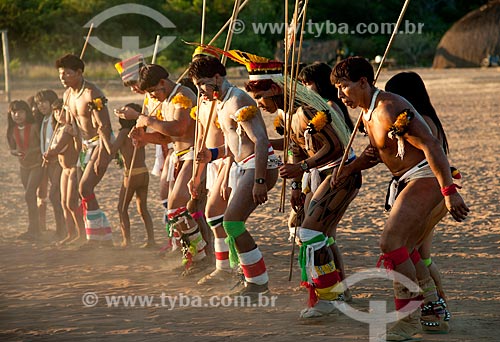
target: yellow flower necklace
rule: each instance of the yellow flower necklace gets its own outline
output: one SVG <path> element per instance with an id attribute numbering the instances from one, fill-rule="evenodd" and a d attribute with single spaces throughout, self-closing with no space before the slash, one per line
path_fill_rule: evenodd
<path id="1" fill-rule="evenodd" d="M 192 102 L 190 98 L 186 96 L 181 93 L 177 93 L 171 101 L 172 104 L 174 104 L 174 106 L 179 107 L 184 109 L 188 109 L 192 107 Z"/>

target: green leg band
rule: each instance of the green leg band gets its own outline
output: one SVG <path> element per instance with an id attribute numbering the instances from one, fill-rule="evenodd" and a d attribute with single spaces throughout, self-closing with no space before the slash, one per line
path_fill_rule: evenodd
<path id="1" fill-rule="evenodd" d="M 166 225 L 165 229 L 166 227 L 167 236 L 171 238 L 173 234 L 172 235 L 171 226 L 169 222 L 168 223 L 167 221 Z"/>
<path id="2" fill-rule="evenodd" d="M 301 280 L 304 281 L 308 281 L 307 270 L 307 263 L 308 259 L 307 252 L 307 247 L 310 245 L 327 240 L 327 238 L 324 234 L 320 234 L 310 240 L 306 241 L 303 241 L 301 246 L 300 246 L 298 259 L 299 265 L 301 268 Z M 315 257 L 313 256 L 308 256 L 313 258 Z"/>
<path id="3" fill-rule="evenodd" d="M 432 260 L 429 256 L 429 258 L 423 259 L 422 260 L 426 267 L 428 267 L 432 264 Z"/>
<path id="4" fill-rule="evenodd" d="M 233 268 L 239 264 L 239 260 L 238 253 L 236 248 L 235 239 L 241 235 L 246 231 L 245 224 L 243 221 L 223 221 L 223 227 L 227 235 L 225 241 L 228 245 L 229 249 L 229 257 L 230 267 Z"/>

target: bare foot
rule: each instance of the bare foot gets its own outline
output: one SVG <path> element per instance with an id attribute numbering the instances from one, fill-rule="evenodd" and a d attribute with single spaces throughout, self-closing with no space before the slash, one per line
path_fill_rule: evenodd
<path id="1" fill-rule="evenodd" d="M 56 245 L 57 246 L 62 246 L 69 243 L 76 238 L 74 237 L 76 236 L 71 235 L 67 235 L 64 239 L 57 242 Z"/>
<path id="2" fill-rule="evenodd" d="M 148 241 L 144 243 L 144 244 L 139 247 L 141 248 L 149 249 L 152 248 L 156 248 L 158 246 L 154 240 L 148 240 Z"/>
<path id="3" fill-rule="evenodd" d="M 130 241 L 126 240 L 123 240 L 120 245 L 120 248 L 124 248 L 123 249 L 131 247 L 131 245 Z"/>
<path id="4" fill-rule="evenodd" d="M 87 241 L 86 236 L 84 235 L 77 235 L 74 239 L 68 242 L 68 245 L 81 245 L 86 243 Z"/>

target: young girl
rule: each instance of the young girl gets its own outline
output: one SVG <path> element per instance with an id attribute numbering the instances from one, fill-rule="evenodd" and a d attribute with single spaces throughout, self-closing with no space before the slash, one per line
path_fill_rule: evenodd
<path id="1" fill-rule="evenodd" d="M 66 234 L 66 228 L 64 224 L 65 219 L 63 209 L 61 205 L 61 195 L 60 182 L 62 170 L 56 159 L 54 158 L 43 165 L 43 176 L 38 191 L 38 205 L 40 218 L 39 222 L 41 230 L 46 230 L 46 222 L 47 200 L 49 198 L 54 211 L 54 215 L 56 226 L 56 233 L 59 238 L 63 238 Z M 58 98 L 57 94 L 52 90 L 48 89 L 44 89 L 37 92 L 34 97 L 34 104 L 42 117 L 40 133 L 40 146 L 42 155 L 47 151 L 53 135 L 53 131 L 57 125 L 53 115 L 52 105 Z"/>
<path id="2" fill-rule="evenodd" d="M 29 106 L 25 101 L 20 100 L 16 100 L 9 103 L 7 138 L 11 154 L 19 158 L 21 179 L 25 192 L 25 199 L 27 204 L 29 223 L 27 232 L 20 235 L 19 238 L 31 240 L 38 239 L 40 234 L 40 230 L 38 222 L 39 218 L 39 214 L 37 204 L 37 189 L 40 183 L 42 175 L 40 143 L 40 128 L 35 122 L 32 112 Z"/>
<path id="3" fill-rule="evenodd" d="M 129 204 L 135 192 L 138 211 L 144 223 L 147 235 L 147 241 L 142 247 L 150 248 L 155 246 L 153 224 L 151 216 L 147 208 L 147 200 L 149 180 L 149 174 L 145 162 L 145 150 L 144 146 L 138 147 L 135 156 L 134 164 L 131 165 L 134 149 L 132 142 L 128 135 L 130 131 L 136 124 L 136 120 L 127 120 L 120 118 L 119 120 L 121 127 L 115 142 L 112 144 L 110 154 L 113 155 L 120 151 L 123 157 L 125 167 L 124 170 L 124 177 L 120 192 L 119 198 L 118 209 L 120 218 L 122 234 L 122 247 L 127 247 L 131 244 L 130 229 L 130 223 L 128 211 Z M 140 113 L 142 107 L 134 103 L 129 103 L 120 110 L 126 110 L 128 107 Z M 125 190 L 128 184 L 128 191 Z M 129 174 L 131 175 L 129 180 Z"/>
<path id="4" fill-rule="evenodd" d="M 60 166 L 62 169 L 60 180 L 61 198 L 61 204 L 63 211 L 67 229 L 67 236 L 58 243 L 60 245 L 77 242 L 85 242 L 85 230 L 83 218 L 83 213 L 79 205 L 78 181 L 77 176 L 77 164 L 80 148 L 81 150 L 81 140 L 78 134 L 77 126 L 66 121 L 66 116 L 62 108 L 62 100 L 58 99 L 52 105 L 52 109 L 54 113 L 54 117 L 59 124 L 52 143 L 44 154 L 44 159 L 49 162 L 58 156 Z"/>

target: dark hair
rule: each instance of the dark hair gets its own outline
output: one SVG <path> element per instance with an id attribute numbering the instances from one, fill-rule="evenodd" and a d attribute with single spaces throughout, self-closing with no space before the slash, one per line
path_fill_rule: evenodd
<path id="1" fill-rule="evenodd" d="M 84 72 L 84 63 L 78 56 L 71 54 L 67 54 L 63 56 L 56 60 L 55 65 L 56 68 L 68 68 L 75 71 L 81 69 L 82 73 Z"/>
<path id="2" fill-rule="evenodd" d="M 245 84 L 245 90 L 248 92 L 266 91 L 270 89 L 273 84 L 277 84 L 271 79 L 263 79 L 261 80 L 250 81 L 246 83 Z"/>
<path id="3" fill-rule="evenodd" d="M 35 120 L 38 124 L 41 124 L 44 118 L 44 115 L 39 111 L 35 101 L 35 96 L 29 96 L 26 100 L 26 101 Z"/>
<path id="4" fill-rule="evenodd" d="M 129 129 L 133 128 L 136 124 L 137 119 L 132 119 L 128 120 L 120 118 L 119 117 L 119 122 L 122 130 L 123 129 Z M 124 106 L 125 107 L 129 107 L 140 113 L 142 112 L 142 108 L 139 104 L 135 103 L 129 103 Z"/>
<path id="5" fill-rule="evenodd" d="M 431 102 L 423 80 L 416 72 L 402 72 L 395 75 L 386 82 L 385 90 L 399 95 L 403 97 L 412 104 L 419 114 L 429 117 L 433 121 L 437 128 L 439 133 L 443 140 L 443 149 L 447 155 L 449 151 L 449 148 L 446 136 L 443 127 Z"/>
<path id="6" fill-rule="evenodd" d="M 61 110 L 63 106 L 63 100 L 59 98 L 57 99 L 53 102 L 52 103 L 51 108 L 54 110 Z"/>
<path id="7" fill-rule="evenodd" d="M 37 92 L 34 97 L 34 100 L 38 102 L 48 101 L 51 106 L 53 102 L 58 99 L 58 96 L 53 90 L 49 89 L 44 89 Z"/>
<path id="8" fill-rule="evenodd" d="M 189 78 L 193 79 L 208 78 L 214 77 L 217 73 L 221 76 L 226 76 L 226 69 L 219 59 L 209 56 L 203 56 L 198 58 L 191 62 L 188 73 Z"/>
<path id="9" fill-rule="evenodd" d="M 148 64 L 140 68 L 139 72 L 139 76 L 138 87 L 143 91 L 149 88 L 156 86 L 160 81 L 160 80 L 169 78 L 169 74 L 166 69 L 159 65 L 155 64 Z"/>
<path id="10" fill-rule="evenodd" d="M 331 73 L 330 78 L 332 84 L 337 84 L 340 80 L 345 79 L 355 82 L 359 81 L 361 77 L 365 77 L 370 85 L 373 85 L 374 79 L 374 73 L 372 65 L 364 58 L 359 56 L 355 56 L 353 57 L 349 57 L 337 63 L 334 67 Z"/>
<path id="11" fill-rule="evenodd" d="M 8 109 L 8 119 L 7 136 L 8 144 L 11 149 L 16 149 L 16 144 L 13 138 L 13 130 L 16 124 L 12 117 L 12 112 L 20 110 L 24 110 L 26 114 L 26 122 L 32 124 L 36 122 L 33 116 L 32 111 L 28 103 L 22 100 L 15 100 L 10 103 Z"/>
<path id="12" fill-rule="evenodd" d="M 354 128 L 354 125 L 350 117 L 346 106 L 338 97 L 338 93 L 336 88 L 330 81 L 330 75 L 332 71 L 331 67 L 324 63 L 314 63 L 303 68 L 298 77 L 301 82 L 306 83 L 315 83 L 319 95 L 329 101 L 333 101 L 341 110 L 345 121 L 351 132 Z"/>
<path id="13" fill-rule="evenodd" d="M 184 86 L 190 89 L 195 94 L 199 93 L 197 88 L 194 84 L 191 78 L 186 77 L 186 78 L 181 79 L 179 83 L 183 86 Z"/>
<path id="14" fill-rule="evenodd" d="M 124 87 L 131 87 L 137 85 L 138 85 L 138 80 L 134 79 L 129 79 L 131 80 L 124 81 L 123 84 Z"/>

